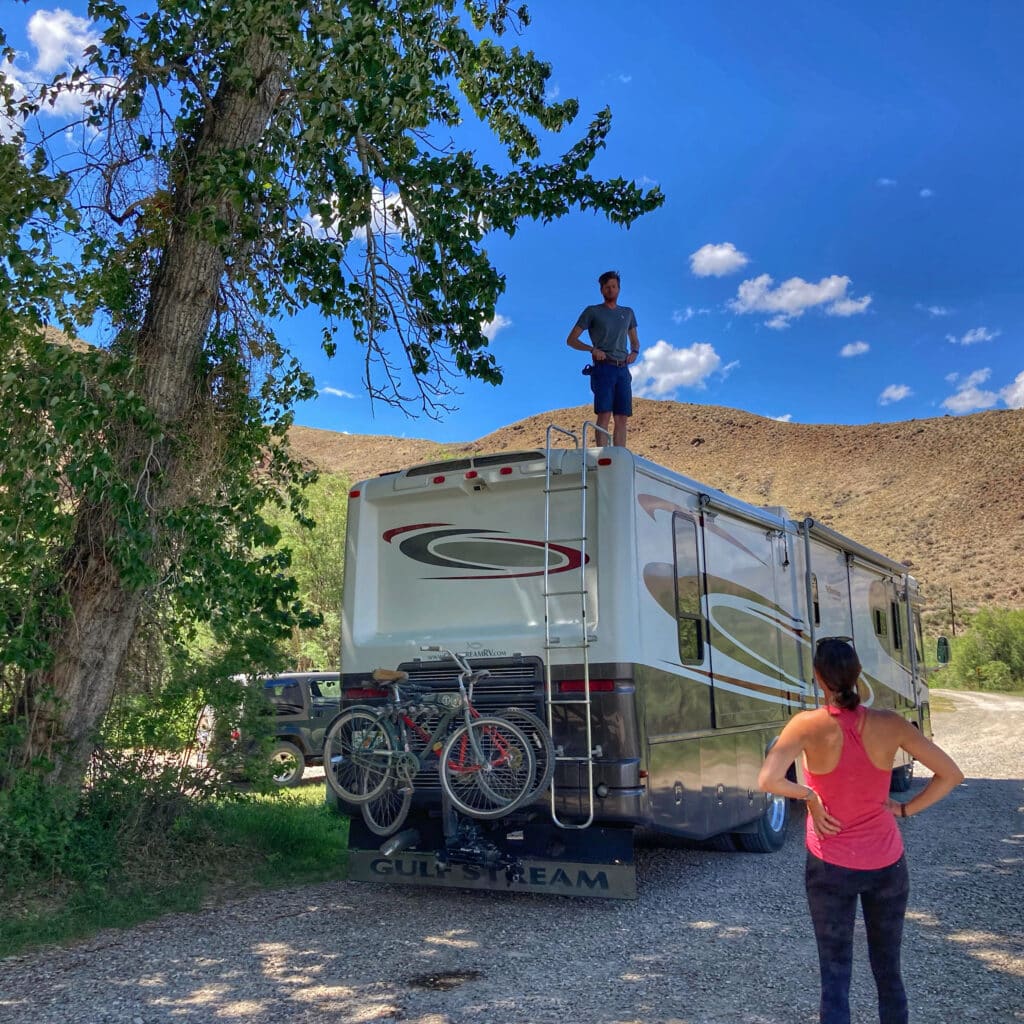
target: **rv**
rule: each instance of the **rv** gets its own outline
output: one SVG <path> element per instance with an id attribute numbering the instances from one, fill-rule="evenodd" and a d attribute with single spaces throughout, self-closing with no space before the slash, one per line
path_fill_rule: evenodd
<path id="1" fill-rule="evenodd" d="M 433 689 L 454 688 L 457 667 L 443 651 L 453 651 L 491 675 L 475 689 L 478 709 L 527 708 L 549 723 L 557 765 L 550 790 L 506 819 L 484 824 L 457 820 L 442 804 L 436 771 L 426 769 L 415 779 L 414 827 L 385 844 L 352 821 L 351 877 L 406 883 L 491 887 L 627 897 L 634 894 L 633 841 L 683 839 L 758 852 L 776 851 L 786 839 L 789 802 L 757 791 L 757 774 L 766 753 L 792 714 L 819 704 L 811 666 L 817 638 L 849 637 L 862 661 L 861 695 L 868 706 L 894 710 L 931 734 L 917 585 L 902 565 L 808 518 L 793 522 L 782 508 L 755 507 L 622 449 L 588 444 L 589 423 L 579 436 L 551 426 L 545 449 L 476 456 L 424 465 L 357 483 L 349 494 L 342 646 L 342 704 L 380 702 L 371 673 L 378 668 L 398 669 Z M 893 765 L 893 789 L 909 787 L 913 764 L 905 759 Z"/>

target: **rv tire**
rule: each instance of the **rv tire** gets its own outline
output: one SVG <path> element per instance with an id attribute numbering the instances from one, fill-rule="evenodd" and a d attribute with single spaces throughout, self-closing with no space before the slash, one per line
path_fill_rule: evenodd
<path id="1" fill-rule="evenodd" d="M 781 849 L 785 842 L 789 816 L 789 799 L 769 794 L 764 812 L 757 821 L 755 829 L 748 833 L 737 833 L 736 838 L 742 850 L 755 853 L 770 853 Z"/>
<path id="2" fill-rule="evenodd" d="M 893 769 L 890 786 L 890 791 L 897 793 L 907 792 L 911 787 L 913 778 L 914 762 Z"/>

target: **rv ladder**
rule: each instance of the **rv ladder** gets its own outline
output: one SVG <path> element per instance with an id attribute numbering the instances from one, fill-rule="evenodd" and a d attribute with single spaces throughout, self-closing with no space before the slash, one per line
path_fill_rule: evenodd
<path id="1" fill-rule="evenodd" d="M 585 814 L 583 821 L 568 821 L 560 819 L 558 813 L 558 773 L 553 777 L 550 789 L 551 812 L 554 823 L 564 829 L 586 829 L 593 823 L 595 814 L 594 761 L 602 752 L 594 749 L 590 676 L 589 648 L 594 637 L 587 629 L 588 614 L 586 577 L 587 555 L 587 493 L 588 475 L 587 442 L 588 427 L 593 430 L 596 446 L 598 430 L 610 440 L 610 433 L 588 421 L 583 424 L 582 445 L 576 434 L 552 424 L 548 426 L 546 434 L 544 507 L 544 604 L 545 652 L 556 650 L 578 650 L 582 652 L 583 694 L 581 698 L 555 700 L 550 653 L 545 659 L 545 701 L 548 730 L 554 732 L 554 706 L 577 705 L 583 708 L 586 756 L 567 756 L 559 746 L 555 759 L 557 763 L 573 763 L 586 767 Z M 563 590 L 551 590 L 550 569 L 552 550 L 557 543 L 580 543 L 579 586 Z M 579 493 L 579 514 L 580 528 L 578 537 L 556 539 L 552 537 L 552 494 Z M 554 434 L 560 434 L 571 439 L 575 450 L 580 454 L 580 484 L 552 486 L 553 477 L 564 472 L 562 463 L 554 469 L 552 439 Z M 567 637 L 571 642 L 562 643 L 562 637 L 552 635 L 553 599 L 578 598 L 578 617 L 560 625 L 579 626 L 579 637 Z"/>

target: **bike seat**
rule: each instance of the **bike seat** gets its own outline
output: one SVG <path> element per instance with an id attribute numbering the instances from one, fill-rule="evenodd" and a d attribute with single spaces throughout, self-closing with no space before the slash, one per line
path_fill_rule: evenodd
<path id="1" fill-rule="evenodd" d="M 372 677 L 374 681 L 386 683 L 391 682 L 403 682 L 409 679 L 408 673 L 400 670 L 392 670 L 384 668 L 378 668 L 372 671 Z"/>

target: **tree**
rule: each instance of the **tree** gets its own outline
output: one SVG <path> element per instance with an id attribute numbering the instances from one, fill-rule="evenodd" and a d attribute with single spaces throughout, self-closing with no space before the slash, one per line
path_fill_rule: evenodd
<path id="1" fill-rule="evenodd" d="M 88 10 L 102 32 L 78 67 L 33 93 L 5 79 L 6 131 L 34 176 L 34 205 L 5 213 L 8 233 L 36 248 L 6 265 L 15 291 L 24 280 L 27 290 L 4 320 L 4 422 L 0 427 L 0 500 L 16 541 L 3 577 L 6 623 L 19 644 L 2 649 L 8 774 L 40 764 L 51 781 L 78 785 L 142 610 L 154 601 L 226 629 L 258 617 L 264 634 L 287 634 L 303 611 L 278 555 L 257 553 L 276 537 L 259 512 L 268 499 L 300 509 L 303 474 L 287 454 L 286 435 L 294 399 L 310 394 L 311 382 L 273 335 L 274 320 L 312 305 L 324 317 L 323 345 L 331 353 L 341 324 L 366 348 L 366 388 L 378 399 L 438 411 L 457 373 L 499 384 L 502 376 L 480 327 L 492 318 L 504 281 L 483 248 L 488 232 L 514 233 L 524 218 L 548 220 L 587 208 L 625 225 L 662 201 L 623 179 L 599 180 L 587 173 L 611 126 L 605 109 L 556 162 L 542 161 L 538 131 L 559 132 L 578 115 L 575 101 L 547 102 L 548 64 L 501 39 L 528 19 L 507 0 L 156 0 L 150 13 L 133 18 L 118 0 L 92 0 Z M 80 356 L 44 342 L 38 331 L 49 320 L 72 334 L 92 321 L 109 327 L 110 347 Z M 72 153 L 40 129 L 42 111 L 77 97 L 82 104 L 82 144 Z M 454 141 L 467 116 L 486 123 L 505 155 L 499 168 Z M 19 492 L 26 482 L 39 493 L 40 521 L 18 519 Z"/>
<path id="2" fill-rule="evenodd" d="M 305 607 L 320 617 L 320 626 L 302 630 L 296 625 L 286 643 L 289 667 L 300 670 L 336 669 L 340 664 L 341 602 L 343 587 L 348 481 L 337 474 L 323 474 L 305 489 L 309 522 L 304 522 L 285 509 L 271 509 L 266 516 L 281 532 L 280 546 L 287 548 L 290 554 L 289 571 L 296 581 L 299 595 Z"/>

